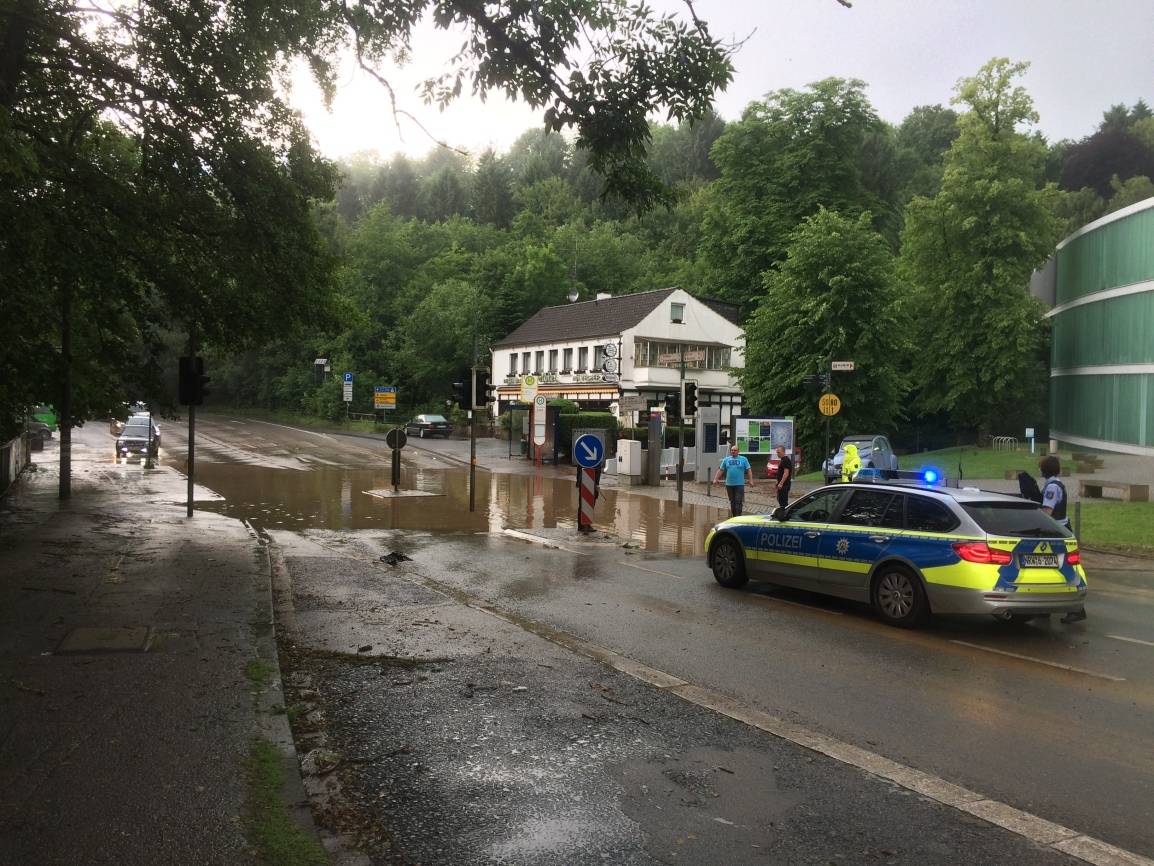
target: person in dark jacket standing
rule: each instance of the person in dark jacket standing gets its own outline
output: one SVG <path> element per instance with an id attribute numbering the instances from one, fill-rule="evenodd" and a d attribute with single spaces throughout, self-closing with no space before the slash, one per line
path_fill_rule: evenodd
<path id="1" fill-rule="evenodd" d="M 794 469 L 791 457 L 787 455 L 784 446 L 779 445 L 775 448 L 778 459 L 778 464 L 776 476 L 776 490 L 779 507 L 787 505 Z"/>

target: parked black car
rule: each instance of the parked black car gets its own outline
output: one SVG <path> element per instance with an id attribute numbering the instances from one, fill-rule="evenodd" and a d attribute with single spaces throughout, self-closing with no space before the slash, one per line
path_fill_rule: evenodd
<path id="1" fill-rule="evenodd" d="M 449 438 L 453 431 L 453 427 L 443 415 L 435 414 L 421 414 L 405 424 L 405 430 L 406 434 L 420 438 L 439 436 Z"/>

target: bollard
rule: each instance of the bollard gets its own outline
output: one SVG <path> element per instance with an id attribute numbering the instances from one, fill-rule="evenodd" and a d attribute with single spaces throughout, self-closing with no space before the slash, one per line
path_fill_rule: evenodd
<path id="1" fill-rule="evenodd" d="M 707 465 L 707 496 L 711 496 L 711 490 L 713 474 L 712 467 Z"/>

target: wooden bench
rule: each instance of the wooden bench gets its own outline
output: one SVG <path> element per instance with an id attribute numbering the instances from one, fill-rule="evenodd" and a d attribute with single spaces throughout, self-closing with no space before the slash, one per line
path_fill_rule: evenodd
<path id="1" fill-rule="evenodd" d="M 1144 502 L 1149 501 L 1149 486 L 1145 484 L 1139 484 L 1127 482 L 1098 480 L 1089 481 L 1084 479 L 1079 481 L 1079 494 L 1081 498 L 1102 498 L 1103 489 L 1115 489 L 1119 491 L 1121 500 L 1129 502 Z"/>

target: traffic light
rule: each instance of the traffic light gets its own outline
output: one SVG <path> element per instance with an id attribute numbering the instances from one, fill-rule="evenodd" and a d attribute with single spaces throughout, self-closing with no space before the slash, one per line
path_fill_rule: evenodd
<path id="1" fill-rule="evenodd" d="M 696 416 L 698 407 L 697 392 L 697 383 L 693 381 L 685 381 L 682 403 L 682 409 L 685 417 L 692 417 Z"/>
<path id="2" fill-rule="evenodd" d="M 672 419 L 676 418 L 679 419 L 682 417 L 681 408 L 680 394 L 676 392 L 666 395 L 666 412 L 667 418 Z"/>
<path id="3" fill-rule="evenodd" d="M 472 409 L 477 410 L 484 410 L 491 403 L 495 401 L 495 388 L 488 380 L 489 370 L 482 368 L 477 368 L 472 371 L 473 381 L 473 400 Z"/>
<path id="4" fill-rule="evenodd" d="M 199 356 L 183 356 L 179 358 L 178 383 L 178 402 L 183 405 L 197 406 L 203 404 L 204 398 L 209 392 L 206 386 L 211 377 L 204 375 L 204 359 Z"/>
<path id="5" fill-rule="evenodd" d="M 466 382 L 452 382 L 453 402 L 462 410 L 469 410 L 471 407 L 471 399 Z"/>

